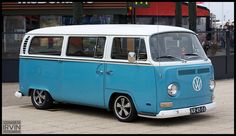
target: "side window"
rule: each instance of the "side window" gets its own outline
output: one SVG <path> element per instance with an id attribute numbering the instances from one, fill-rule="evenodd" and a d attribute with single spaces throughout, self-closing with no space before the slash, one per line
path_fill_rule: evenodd
<path id="1" fill-rule="evenodd" d="M 70 37 L 68 43 L 68 45 L 66 55 L 69 56 L 75 56 L 86 57 L 103 58 L 105 42 L 106 38 L 104 37 Z"/>
<path id="2" fill-rule="evenodd" d="M 33 39 L 31 41 L 29 49 L 29 54 L 33 54 L 50 55 L 55 55 L 60 56 L 61 52 L 62 45 L 63 41 L 63 37 L 40 37 L 36 36 L 38 37 L 33 37 Z"/>
<path id="3" fill-rule="evenodd" d="M 138 53 L 137 58 L 138 56 L 137 60 L 143 60 L 143 61 L 147 60 L 147 55 L 145 43 L 144 39 L 140 39 L 140 43 L 138 51 L 137 55 Z"/>
<path id="4" fill-rule="evenodd" d="M 113 39 L 113 42 L 111 56 L 112 59 L 118 59 L 127 60 L 128 58 L 128 53 L 131 52 L 135 52 L 137 57 L 137 60 L 146 60 L 147 58 L 147 56 L 145 44 L 144 40 L 139 38 L 125 38 L 127 37 L 119 38 L 117 37 Z"/>

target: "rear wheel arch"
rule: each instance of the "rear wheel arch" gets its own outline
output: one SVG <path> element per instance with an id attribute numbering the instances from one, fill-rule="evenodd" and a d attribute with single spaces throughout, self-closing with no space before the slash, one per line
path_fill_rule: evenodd
<path id="1" fill-rule="evenodd" d="M 36 88 L 29 88 L 28 91 L 29 89 L 28 94 L 28 96 L 31 96 L 32 92 L 36 89 L 45 91 L 50 94 L 51 97 L 53 98 L 49 90 L 48 89 Z"/>
<path id="2" fill-rule="evenodd" d="M 48 90 L 44 89 L 29 89 L 29 94 L 31 97 L 31 101 L 35 108 L 40 109 L 47 109 L 53 107 L 53 104 L 54 100 Z"/>
<path id="3" fill-rule="evenodd" d="M 28 96 L 32 96 L 31 95 L 34 89 L 32 88 L 30 88 L 28 92 Z"/>

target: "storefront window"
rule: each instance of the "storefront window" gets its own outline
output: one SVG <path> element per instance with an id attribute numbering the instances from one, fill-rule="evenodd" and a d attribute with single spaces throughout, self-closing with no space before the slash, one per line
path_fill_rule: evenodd
<path id="1" fill-rule="evenodd" d="M 189 17 L 182 17 L 182 27 L 189 29 Z"/>
<path id="2" fill-rule="evenodd" d="M 113 20 L 113 15 L 84 15 L 82 19 L 82 24 L 111 24 Z M 72 25 L 74 24 L 74 20 L 73 16 L 62 16 L 61 24 L 64 25 Z"/>
<path id="3" fill-rule="evenodd" d="M 188 25 L 188 17 L 182 17 L 182 25 Z"/>
<path id="4" fill-rule="evenodd" d="M 153 20 L 152 17 L 136 17 L 136 24 L 153 24 Z"/>
<path id="5" fill-rule="evenodd" d="M 155 19 L 154 24 L 163 25 L 169 25 L 174 26 L 175 24 L 175 20 L 174 19 L 176 18 L 172 17 L 154 17 L 154 21 Z"/>
<path id="6" fill-rule="evenodd" d="M 196 27 L 198 32 L 202 31 L 206 31 L 206 17 L 197 17 L 196 24 L 198 25 Z"/>
<path id="7" fill-rule="evenodd" d="M 4 16 L 4 30 L 2 38 L 2 58 L 18 58 L 19 53 L 20 49 L 21 42 L 23 38 L 24 34 L 26 31 L 25 17 L 23 16 Z"/>
<path id="8" fill-rule="evenodd" d="M 82 22 L 82 24 L 111 24 L 113 19 L 113 16 L 111 15 L 84 15 Z"/>
<path id="9" fill-rule="evenodd" d="M 40 16 L 27 16 L 25 17 L 26 19 L 26 32 L 28 32 L 28 31 L 40 28 Z"/>
<path id="10" fill-rule="evenodd" d="M 61 25 L 62 16 L 40 16 L 40 28 L 53 26 L 57 26 Z"/>
<path id="11" fill-rule="evenodd" d="M 74 24 L 74 20 L 72 16 L 62 16 L 62 25 L 73 25 Z"/>
<path id="12" fill-rule="evenodd" d="M 19 32 L 25 32 L 25 17 L 23 16 L 4 16 L 4 32 L 8 32 L 6 33 L 12 32 L 10 33 Z"/>

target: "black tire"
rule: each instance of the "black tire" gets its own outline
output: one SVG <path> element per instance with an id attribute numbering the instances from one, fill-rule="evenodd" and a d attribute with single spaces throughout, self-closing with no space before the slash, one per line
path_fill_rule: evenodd
<path id="1" fill-rule="evenodd" d="M 115 116 L 119 121 L 124 122 L 130 122 L 135 121 L 135 120 L 137 117 L 137 112 L 131 98 L 129 96 L 125 95 L 120 95 L 116 97 L 115 98 L 113 101 L 112 109 Z"/>
<path id="2" fill-rule="evenodd" d="M 47 91 L 36 89 L 34 89 L 31 93 L 31 99 L 32 103 L 36 109 L 47 109 L 52 107 L 53 105 L 53 100 L 51 96 Z"/>

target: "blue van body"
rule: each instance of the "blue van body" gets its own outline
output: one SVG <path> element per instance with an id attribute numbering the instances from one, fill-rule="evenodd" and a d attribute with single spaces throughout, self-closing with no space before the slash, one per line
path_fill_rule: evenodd
<path id="1" fill-rule="evenodd" d="M 55 101 L 92 106 L 110 110 L 110 103 L 112 96 L 117 93 L 129 95 L 131 97 L 137 112 L 141 116 L 154 117 L 160 113 L 160 111 L 164 111 L 180 109 L 213 103 L 214 92 L 209 88 L 209 81 L 214 79 L 214 70 L 212 65 L 209 61 L 199 64 L 195 63 L 191 64 L 169 65 L 161 65 L 162 63 L 155 65 L 151 63 L 132 63 L 114 62 L 104 59 L 99 60 L 97 59 L 92 60 L 88 59 L 76 59 L 63 57 L 51 56 L 50 57 L 37 55 L 36 56 L 22 55 L 20 57 L 19 82 L 20 86 L 20 91 L 23 96 L 30 96 L 30 90 L 35 88 L 47 91 Z M 173 97 L 167 94 L 167 86 L 173 83 L 178 87 L 178 91 Z M 199 91 L 195 91 L 193 85 L 193 81 L 195 77 L 200 77 L 202 85 Z M 172 102 L 171 106 L 164 107 L 160 105 L 163 102 Z M 110 47 L 105 47 L 105 51 L 109 52 Z M 66 45 L 67 41 L 64 41 L 62 49 Z M 107 41 L 105 46 L 112 46 Z M 148 49 L 150 43 L 146 43 Z M 26 45 L 30 47 L 30 42 Z M 110 55 L 104 55 L 105 57 Z M 67 40 L 68 38 L 63 39 Z"/>
<path id="2" fill-rule="evenodd" d="M 117 64 L 112 64 L 101 62 L 76 62 L 66 61 L 60 62 L 57 60 L 43 60 L 24 58 L 20 58 L 20 67 L 21 65 L 20 74 L 20 88 L 23 95 L 28 95 L 31 88 L 38 88 L 48 91 L 56 101 L 87 105 L 109 109 L 109 99 L 113 93 L 122 93 L 129 94 L 133 99 L 137 112 L 153 114 L 158 114 L 161 109 L 158 104 L 158 103 L 166 101 L 172 101 L 175 105 L 170 108 L 164 108 L 164 110 L 175 109 L 192 106 L 204 104 L 212 103 L 212 97 L 213 93 L 208 86 L 208 82 L 210 79 L 214 79 L 213 69 L 211 64 L 205 64 L 182 66 L 165 66 L 161 67 Z M 177 83 L 180 88 L 179 93 L 174 97 L 170 97 L 166 92 L 166 86 L 173 82 Z M 195 76 L 200 76 L 204 82 L 202 91 L 198 92 L 192 90 L 192 81 Z M 102 75 L 95 72 L 98 69 L 106 69 L 112 69 L 119 72 L 115 72 L 110 75 Z M 78 71 L 77 73 L 70 71 Z M 187 73 L 183 71 L 191 71 Z"/>

